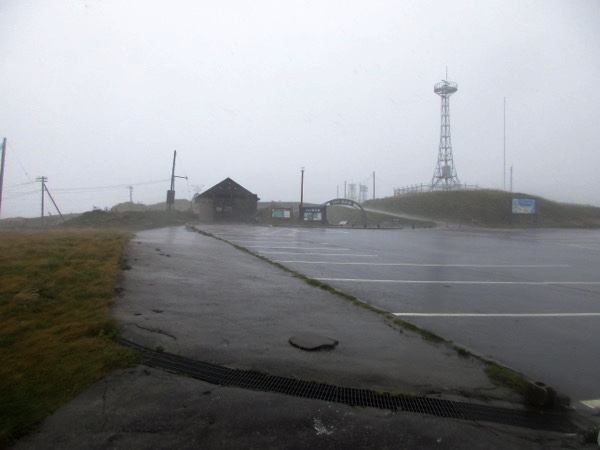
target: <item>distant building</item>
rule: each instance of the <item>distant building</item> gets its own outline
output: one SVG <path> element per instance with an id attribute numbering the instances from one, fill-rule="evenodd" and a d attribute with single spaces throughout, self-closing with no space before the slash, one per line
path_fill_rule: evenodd
<path id="1" fill-rule="evenodd" d="M 252 193 L 231 179 L 227 178 L 194 198 L 195 211 L 198 213 L 200 222 L 255 222 L 257 211 L 258 196 Z"/>

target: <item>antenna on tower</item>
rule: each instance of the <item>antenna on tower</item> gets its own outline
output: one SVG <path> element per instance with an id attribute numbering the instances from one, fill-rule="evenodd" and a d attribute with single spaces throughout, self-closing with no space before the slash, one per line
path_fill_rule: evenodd
<path id="1" fill-rule="evenodd" d="M 434 92 L 441 97 L 441 116 L 440 139 L 437 165 L 434 172 L 431 183 L 431 190 L 446 190 L 459 189 L 461 186 L 457 175 L 453 160 L 451 139 L 450 126 L 449 97 L 457 91 L 457 84 L 453 82 L 447 81 L 447 66 L 446 68 L 446 79 L 434 85 Z"/>

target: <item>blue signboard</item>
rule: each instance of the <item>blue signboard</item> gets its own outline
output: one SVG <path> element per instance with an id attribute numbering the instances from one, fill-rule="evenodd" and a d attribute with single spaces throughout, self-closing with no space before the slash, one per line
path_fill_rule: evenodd
<path id="1" fill-rule="evenodd" d="M 536 199 L 512 198 L 512 214 L 536 214 L 537 210 Z"/>

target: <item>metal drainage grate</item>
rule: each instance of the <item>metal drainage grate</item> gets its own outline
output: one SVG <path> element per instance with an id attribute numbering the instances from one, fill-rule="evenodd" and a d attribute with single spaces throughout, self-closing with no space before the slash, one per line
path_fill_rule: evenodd
<path id="1" fill-rule="evenodd" d="M 434 416 L 496 423 L 534 429 L 562 432 L 575 432 L 578 428 L 563 414 L 518 410 L 499 407 L 418 396 L 389 394 L 363 389 L 344 387 L 252 372 L 229 368 L 214 364 L 196 361 L 177 355 L 154 351 L 129 341 L 117 338 L 118 342 L 134 349 L 142 355 L 144 363 L 151 366 L 186 375 L 209 383 L 283 394 L 297 397 L 342 403 L 354 406 L 368 407 L 426 414 Z"/>

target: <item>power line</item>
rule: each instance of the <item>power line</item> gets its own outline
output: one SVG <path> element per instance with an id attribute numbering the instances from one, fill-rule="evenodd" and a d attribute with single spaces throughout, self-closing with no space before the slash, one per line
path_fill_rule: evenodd
<path id="1" fill-rule="evenodd" d="M 6 186 L 5 189 L 10 189 L 22 186 L 31 185 L 36 183 L 35 181 L 31 181 L 29 182 L 28 182 Z"/>
<path id="2" fill-rule="evenodd" d="M 10 200 L 19 198 L 27 196 L 38 193 L 38 190 L 31 190 L 33 191 L 19 192 L 13 192 L 8 195 L 4 195 L 4 199 L 6 200 Z"/>
<path id="3" fill-rule="evenodd" d="M 11 150 L 11 154 L 17 161 L 30 183 L 35 183 L 36 181 L 32 179 L 22 163 L 19 157 L 18 152 L 19 151 L 18 147 L 14 145 L 14 140 L 13 142 L 11 138 L 11 141 L 9 145 Z"/>
<path id="4" fill-rule="evenodd" d="M 63 188 L 53 189 L 57 192 L 92 192 L 105 190 L 118 189 L 129 188 L 129 186 L 139 186 L 155 184 L 163 183 L 169 181 L 169 179 L 164 179 L 160 180 L 151 181 L 128 184 L 124 184 L 104 186 L 87 187 L 71 188 Z"/>

